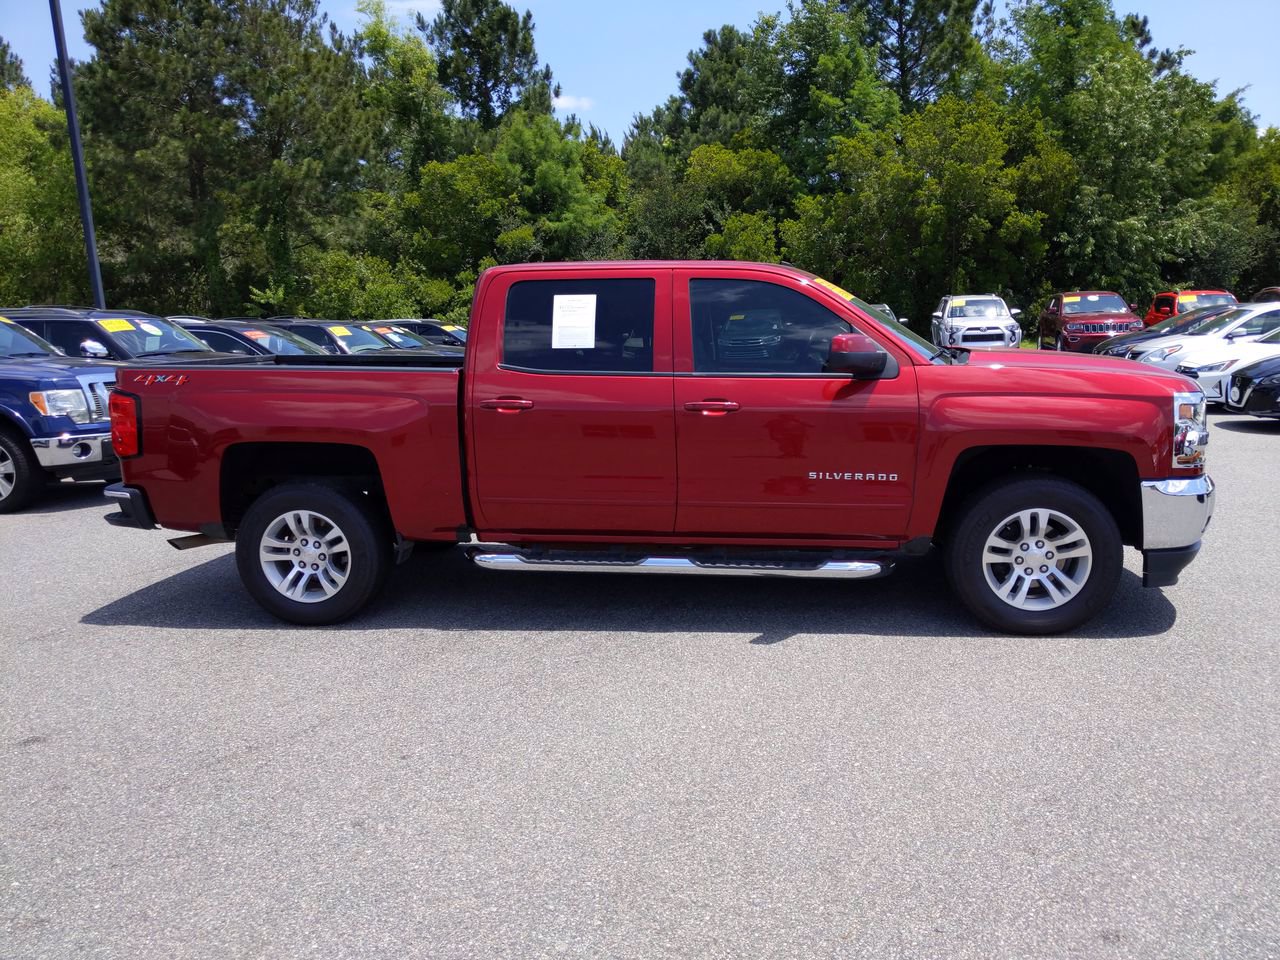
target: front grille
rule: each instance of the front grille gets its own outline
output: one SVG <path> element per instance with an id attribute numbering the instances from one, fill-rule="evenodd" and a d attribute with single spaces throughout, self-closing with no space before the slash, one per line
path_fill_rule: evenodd
<path id="1" fill-rule="evenodd" d="M 95 423 L 109 420 L 109 400 L 110 392 L 115 386 L 115 381 L 93 380 L 80 379 L 87 398 L 92 419 Z"/>
<path id="2" fill-rule="evenodd" d="M 962 334 L 961 343 L 1005 343 L 1005 336 L 999 332 L 990 333 L 984 332 L 966 332 Z"/>
<path id="3" fill-rule="evenodd" d="M 1105 323 L 1078 323 L 1068 327 L 1068 333 L 1100 333 L 1117 334 L 1127 332 L 1132 328 L 1126 323 L 1119 324 Z"/>

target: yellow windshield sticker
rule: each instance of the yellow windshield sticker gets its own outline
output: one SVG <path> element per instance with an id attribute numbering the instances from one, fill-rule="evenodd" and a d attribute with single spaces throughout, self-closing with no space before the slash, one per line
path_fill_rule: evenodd
<path id="1" fill-rule="evenodd" d="M 1064 296 L 1064 303 L 1075 303 L 1081 301 L 1081 296 Z"/>
<path id="2" fill-rule="evenodd" d="M 951 306 L 964 306 L 967 302 L 967 298 L 956 298 L 951 301 Z"/>
<path id="3" fill-rule="evenodd" d="M 453 325 L 443 325 L 441 329 L 451 332 L 461 329 L 457 326 Z"/>
<path id="4" fill-rule="evenodd" d="M 846 300 L 851 301 L 854 295 L 836 284 L 822 278 L 815 278 L 816 283 L 830 290 Z"/>
<path id="5" fill-rule="evenodd" d="M 348 337 L 352 335 L 351 331 L 346 326 L 336 325 L 328 328 L 335 335 L 343 337 Z"/>
<path id="6" fill-rule="evenodd" d="M 8 320 L 10 319 L 4 317 L 0 317 L 0 323 L 3 323 L 12 325 L 14 321 Z"/>
<path id="7" fill-rule="evenodd" d="M 96 322 L 106 332 L 123 332 L 135 330 L 135 328 L 132 322 L 126 319 L 103 319 Z"/>
<path id="8" fill-rule="evenodd" d="M 1188 302 L 1197 300 L 1197 294 L 1179 294 L 1178 298 L 1179 302 Z"/>
<path id="9" fill-rule="evenodd" d="M 730 315 L 729 320 L 738 320 L 745 319 L 745 314 L 733 314 L 735 315 Z"/>

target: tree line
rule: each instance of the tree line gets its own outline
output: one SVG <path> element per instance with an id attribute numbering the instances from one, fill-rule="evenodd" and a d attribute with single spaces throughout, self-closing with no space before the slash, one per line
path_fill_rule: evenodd
<path id="1" fill-rule="evenodd" d="M 944 292 L 994 291 L 1028 308 L 1056 289 L 1107 288 L 1139 301 L 1168 286 L 1222 286 L 1244 294 L 1280 278 L 1280 132 L 1259 131 L 1239 92 L 1220 92 L 1184 69 L 1188 50 L 1159 48 L 1144 16 L 1118 14 L 1107 0 L 1016 0 L 1000 15 L 987 0 L 798 0 L 742 29 L 729 25 L 707 30 L 665 102 L 636 117 L 621 144 L 574 116 L 557 118 L 555 75 L 536 53 L 534 18 L 497 0 L 445 0 L 437 17 L 398 24 L 380 0 L 361 0 L 361 29 L 346 36 L 329 23 L 314 0 L 108 0 L 82 17 L 92 55 L 73 68 L 109 304 L 205 315 L 298 313 L 333 318 L 435 316 L 464 322 L 478 272 L 495 263 L 625 257 L 744 259 L 793 262 L 920 321 Z M 0 39 L 0 303 L 87 302 L 88 291 L 65 125 L 59 106 L 36 96 L 20 64 Z"/>

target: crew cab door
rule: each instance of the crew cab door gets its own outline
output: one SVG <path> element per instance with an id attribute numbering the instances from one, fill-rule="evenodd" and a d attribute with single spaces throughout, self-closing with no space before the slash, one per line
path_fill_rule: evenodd
<path id="1" fill-rule="evenodd" d="M 676 353 L 675 399 L 679 480 L 677 532 L 693 535 L 752 535 L 782 538 L 836 538 L 873 541 L 904 536 L 911 503 L 919 428 L 916 379 L 911 359 L 872 321 L 852 322 L 854 314 L 844 299 L 811 281 L 782 273 L 757 275 L 709 268 L 675 271 L 674 322 Z M 873 337 L 890 356 L 891 376 L 877 380 L 854 380 L 851 375 L 823 372 L 832 336 L 857 331 Z"/>
<path id="2" fill-rule="evenodd" d="M 671 354 L 671 271 L 567 267 L 503 272 L 485 286 L 468 347 L 470 357 L 466 405 L 469 424 L 471 490 L 477 524 L 483 531 L 561 534 L 619 533 L 670 534 L 674 528 L 676 471 Z"/>

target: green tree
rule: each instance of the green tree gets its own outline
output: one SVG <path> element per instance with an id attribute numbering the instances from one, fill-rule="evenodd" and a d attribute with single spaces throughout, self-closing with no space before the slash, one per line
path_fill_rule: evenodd
<path id="1" fill-rule="evenodd" d="M 22 60 L 14 54 L 9 44 L 4 38 L 0 36 L 0 89 L 11 90 L 19 86 L 31 86 L 24 72 Z"/>
<path id="2" fill-rule="evenodd" d="M 159 310 L 239 312 L 251 287 L 284 287 L 286 300 L 293 301 L 297 251 L 342 239 L 341 217 L 357 207 L 356 191 L 370 142 L 368 113 L 360 109 L 361 66 L 351 46 L 319 14 L 317 0 L 107 0 L 100 9 L 85 11 L 84 27 L 95 56 L 78 66 L 76 79 L 96 196 L 113 198 L 101 208 L 100 236 L 105 277 L 112 299 Z"/>
<path id="3" fill-rule="evenodd" d="M 935 99 L 947 86 L 957 72 L 974 56 L 976 44 L 972 29 L 979 0 L 854 0 L 843 6 L 863 11 L 866 43 L 877 46 L 878 74 L 894 92 L 904 110 L 916 110 Z"/>
<path id="4" fill-rule="evenodd" d="M 430 24 L 418 14 L 417 27 L 428 39 L 439 61 L 439 81 L 454 95 L 464 117 L 475 118 L 483 129 L 492 129 L 511 108 L 528 95 L 550 110 L 551 73 L 548 68 L 540 70 L 534 42 L 534 23 L 529 10 L 522 15 L 501 0 L 443 0 L 441 10 Z"/>
<path id="5" fill-rule="evenodd" d="M 810 184 L 816 184 L 824 171 L 833 138 L 862 130 L 882 129 L 893 122 L 899 110 L 896 96 L 877 78 L 870 50 L 864 45 L 865 23 L 860 10 L 844 11 L 836 0 L 794 0 L 788 4 L 786 20 L 774 15 L 762 17 L 754 29 L 752 63 L 755 102 L 770 105 L 761 126 L 765 143 L 775 146 L 790 170 Z"/>
<path id="6" fill-rule="evenodd" d="M 85 302 L 88 297 L 87 273 L 65 122 L 61 111 L 37 96 L 27 84 L 0 90 L 0 305 L 36 302 Z"/>

